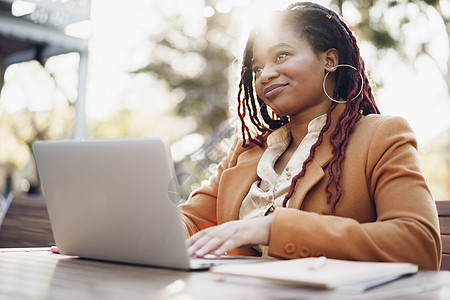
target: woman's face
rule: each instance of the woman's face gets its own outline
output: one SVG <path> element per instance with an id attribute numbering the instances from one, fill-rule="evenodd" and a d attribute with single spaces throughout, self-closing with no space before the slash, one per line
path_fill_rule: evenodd
<path id="1" fill-rule="evenodd" d="M 330 104 L 323 92 L 322 85 L 323 79 L 325 75 L 325 67 L 327 63 L 326 55 L 323 53 L 316 54 L 308 43 L 303 39 L 296 37 L 290 30 L 282 30 L 278 31 L 268 30 L 258 35 L 255 41 L 253 49 L 253 63 L 252 70 L 254 74 L 256 94 L 279 116 L 288 116 L 293 117 L 300 113 L 312 113 L 311 118 L 317 116 L 326 112 Z"/>

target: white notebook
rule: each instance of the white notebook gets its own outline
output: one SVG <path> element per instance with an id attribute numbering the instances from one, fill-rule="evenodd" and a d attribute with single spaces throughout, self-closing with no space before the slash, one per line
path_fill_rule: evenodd
<path id="1" fill-rule="evenodd" d="M 247 276 L 272 280 L 290 284 L 302 285 L 328 289 L 346 286 L 354 286 L 358 285 L 364 290 L 393 280 L 407 274 L 412 274 L 418 272 L 418 265 L 407 263 L 373 262 L 352 261 L 332 259 L 325 259 L 325 257 L 318 258 L 307 258 L 266 262 L 255 264 L 243 264 L 223 265 L 214 267 L 209 271 L 220 274 Z"/>

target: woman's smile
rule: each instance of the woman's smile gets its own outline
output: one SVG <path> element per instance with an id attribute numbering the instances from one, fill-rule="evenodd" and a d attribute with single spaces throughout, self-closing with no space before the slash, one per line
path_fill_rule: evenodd
<path id="1" fill-rule="evenodd" d="M 265 99 L 270 100 L 271 100 L 276 96 L 288 86 L 288 84 L 271 84 L 264 88 L 263 92 L 264 96 Z"/>

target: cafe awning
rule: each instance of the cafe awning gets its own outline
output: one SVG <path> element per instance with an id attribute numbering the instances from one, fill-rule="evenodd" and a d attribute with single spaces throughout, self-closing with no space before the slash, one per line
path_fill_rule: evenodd
<path id="1" fill-rule="evenodd" d="M 9 65 L 32 60 L 36 60 L 42 63 L 47 58 L 65 53 L 78 52 L 80 56 L 78 76 L 78 96 L 75 104 L 76 114 L 73 133 L 73 137 L 84 137 L 88 134 L 85 119 L 85 91 L 87 71 L 88 42 L 86 38 L 75 37 L 66 33 L 68 27 L 90 20 L 90 0 L 30 0 L 24 1 L 0 0 L 0 87 L 3 86 L 4 72 Z"/>

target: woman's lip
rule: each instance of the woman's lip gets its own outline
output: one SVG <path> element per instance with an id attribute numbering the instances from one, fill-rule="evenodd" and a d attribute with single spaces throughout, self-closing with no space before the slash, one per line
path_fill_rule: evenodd
<path id="1" fill-rule="evenodd" d="M 264 90 L 264 97 L 269 100 L 275 96 L 284 89 L 287 85 L 288 84 L 276 84 L 268 86 Z"/>

